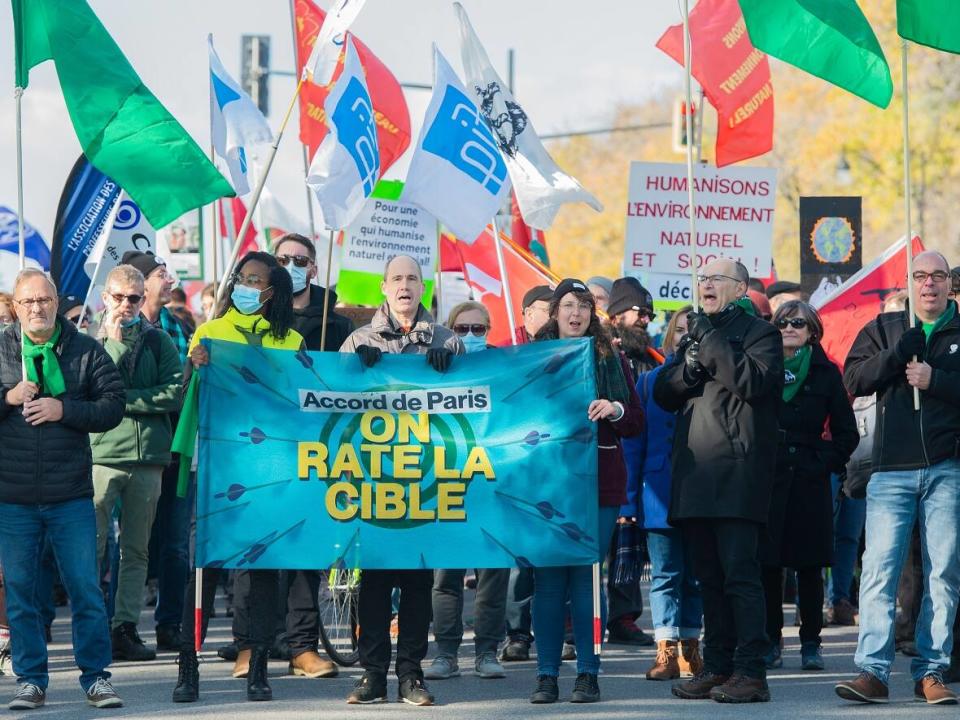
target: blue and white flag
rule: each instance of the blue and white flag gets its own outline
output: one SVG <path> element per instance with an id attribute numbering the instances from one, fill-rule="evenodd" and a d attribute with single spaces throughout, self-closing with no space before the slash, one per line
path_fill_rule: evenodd
<path id="1" fill-rule="evenodd" d="M 213 46 L 212 36 L 208 36 L 210 72 L 211 132 L 215 152 L 227 168 L 231 184 L 239 197 L 250 192 L 248 176 L 248 159 L 251 145 L 272 142 L 273 134 L 265 118 L 256 105 L 224 68 Z"/>
<path id="2" fill-rule="evenodd" d="M 575 179 L 560 169 L 544 148 L 529 118 L 494 69 L 461 4 L 455 1 L 454 6 L 460 22 L 461 51 L 466 81 L 475 93 L 481 113 L 497 137 L 516 193 L 521 214 L 525 222 L 532 227 L 543 230 L 549 229 L 563 203 L 584 202 L 597 211 L 602 211 L 603 205 Z"/>
<path id="3" fill-rule="evenodd" d="M 107 274 L 119 264 L 124 253 L 130 251 L 151 252 L 157 255 L 156 231 L 148 222 L 137 204 L 125 191 L 121 190 L 120 194 L 91 251 L 84 264 L 84 269 L 90 280 L 92 289 L 104 285 Z"/>
<path id="4" fill-rule="evenodd" d="M 328 131 L 313 158 L 306 180 L 318 197 L 323 224 L 330 230 L 340 230 L 350 224 L 364 206 L 380 176 L 380 155 L 373 107 L 360 61 L 352 40 L 348 37 L 343 71 L 324 104 Z"/>
<path id="5" fill-rule="evenodd" d="M 403 200 L 420 206 L 442 221 L 461 240 L 470 244 L 478 237 L 503 204 L 510 190 L 510 181 L 506 164 L 493 134 L 472 98 L 440 51 L 434 46 L 435 77 L 433 93 L 404 187 Z"/>
<path id="6" fill-rule="evenodd" d="M 364 6 L 366 0 L 339 0 L 327 13 L 320 30 L 315 39 L 312 51 L 303 69 L 304 78 L 320 86 L 329 85 L 335 71 L 348 29 Z"/>
<path id="7" fill-rule="evenodd" d="M 4 206 L 0 206 L 0 289 L 7 292 L 12 291 L 14 281 L 19 270 L 19 221 L 16 211 Z M 36 229 L 24 220 L 24 244 L 25 266 L 46 270 L 50 268 L 51 252 L 46 242 Z"/>

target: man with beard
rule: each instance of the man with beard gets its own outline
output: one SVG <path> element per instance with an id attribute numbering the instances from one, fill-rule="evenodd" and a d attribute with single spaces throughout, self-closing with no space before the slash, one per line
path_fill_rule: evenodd
<path id="1" fill-rule="evenodd" d="M 660 364 L 650 352 L 651 340 L 646 328 L 655 317 L 652 295 L 633 276 L 617 279 L 613 284 L 607 311 L 610 321 L 609 329 L 614 339 L 614 343 L 627 357 L 635 376 L 652 369 Z"/>

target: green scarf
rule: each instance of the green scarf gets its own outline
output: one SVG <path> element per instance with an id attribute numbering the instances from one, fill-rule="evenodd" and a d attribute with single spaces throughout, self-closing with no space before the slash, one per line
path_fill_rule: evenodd
<path id="1" fill-rule="evenodd" d="M 785 382 L 782 393 L 783 402 L 790 402 L 796 395 L 804 383 L 809 372 L 812 354 L 810 345 L 804 345 L 791 357 L 784 360 Z M 788 381 L 792 377 L 794 381 Z"/>
<path id="2" fill-rule="evenodd" d="M 596 376 L 598 397 L 612 401 L 618 401 L 625 405 L 630 401 L 630 395 L 618 352 L 613 352 L 608 357 L 596 357 Z"/>
<path id="3" fill-rule="evenodd" d="M 744 296 L 736 300 L 733 304 L 742 308 L 747 314 L 755 317 L 757 313 L 755 307 L 749 297 Z"/>
<path id="4" fill-rule="evenodd" d="M 946 310 L 932 323 L 920 323 L 926 336 L 926 341 L 928 345 L 934 333 L 953 320 L 956 314 L 956 305 L 952 302 L 948 302 Z"/>
<path id="5" fill-rule="evenodd" d="M 25 362 L 27 379 L 32 382 L 39 384 L 40 380 L 34 361 L 37 357 L 41 358 L 44 389 L 54 397 L 64 394 L 66 390 L 65 381 L 54 349 L 61 336 L 61 327 L 58 319 L 51 337 L 46 343 L 35 344 L 24 332 L 22 354 Z"/>

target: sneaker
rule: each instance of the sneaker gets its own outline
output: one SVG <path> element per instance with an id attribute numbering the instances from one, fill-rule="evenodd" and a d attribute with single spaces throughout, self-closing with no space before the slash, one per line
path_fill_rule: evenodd
<path id="1" fill-rule="evenodd" d="M 536 687 L 530 698 L 530 703 L 535 704 L 547 704 L 557 702 L 559 695 L 558 682 L 557 677 L 546 675 L 538 675 Z"/>
<path id="2" fill-rule="evenodd" d="M 827 624 L 841 626 L 852 626 L 857 624 L 858 614 L 856 609 L 849 600 L 841 599 L 827 610 Z"/>
<path id="3" fill-rule="evenodd" d="M 824 670 L 825 666 L 822 654 L 820 643 L 816 642 L 805 642 L 801 644 L 801 657 L 802 669 L 806 671 L 817 671 Z"/>
<path id="4" fill-rule="evenodd" d="M 123 702 L 111 684 L 106 678 L 100 677 L 87 689 L 86 694 L 88 704 L 97 708 L 118 708 L 123 706 Z"/>
<path id="5" fill-rule="evenodd" d="M 774 669 L 782 667 L 783 663 L 782 658 L 782 650 L 778 642 L 772 645 L 770 649 L 764 657 L 764 662 L 767 670 Z"/>
<path id="6" fill-rule="evenodd" d="M 356 683 L 353 690 L 347 698 L 347 704 L 369 704 L 387 702 L 387 685 L 385 676 L 366 671 Z"/>
<path id="7" fill-rule="evenodd" d="M 608 626 L 607 642 L 617 644 L 624 644 L 640 646 L 654 646 L 656 643 L 654 639 L 638 627 L 630 616 L 622 616 L 612 624 Z"/>
<path id="8" fill-rule="evenodd" d="M 432 662 L 424 674 L 426 678 L 434 680 L 448 679 L 460 676 L 460 672 L 457 659 L 449 655 L 438 655 Z"/>
<path id="9" fill-rule="evenodd" d="M 423 679 L 417 675 L 413 675 L 400 679 L 398 694 L 398 700 L 405 703 L 417 706 L 426 706 L 433 705 L 435 701 L 434 697 L 429 691 Z"/>
<path id="10" fill-rule="evenodd" d="M 934 673 L 926 676 L 921 680 L 916 682 L 914 692 L 915 700 L 932 704 L 948 704 L 953 705 L 958 704 L 958 699 L 956 694 L 951 690 L 945 686 L 941 677 Z"/>
<path id="11" fill-rule="evenodd" d="M 510 662 L 525 661 L 529 660 L 530 654 L 530 643 L 522 640 L 510 640 L 503 649 L 501 656 L 501 662 Z"/>
<path id="12" fill-rule="evenodd" d="M 769 689 L 765 678 L 757 678 L 735 673 L 724 684 L 714 687 L 709 694 L 710 698 L 717 702 L 724 703 L 737 703 L 770 702 L 770 696 Z"/>
<path id="13" fill-rule="evenodd" d="M 114 628 L 111 634 L 112 650 L 112 658 L 116 660 L 136 662 L 151 661 L 156 659 L 156 652 L 146 647 L 139 635 L 135 624 L 131 622 L 125 622 Z"/>
<path id="14" fill-rule="evenodd" d="M 172 651 L 179 652 L 182 644 L 180 629 L 179 624 L 162 624 L 156 626 L 156 636 L 157 650 L 164 651 Z"/>
<path id="15" fill-rule="evenodd" d="M 32 683 L 23 683 L 18 685 L 17 693 L 14 697 L 8 704 L 8 708 L 12 710 L 35 709 L 42 707 L 45 702 L 45 691 L 38 686 Z"/>
<path id="16" fill-rule="evenodd" d="M 713 688 L 720 686 L 728 681 L 729 676 L 715 674 L 705 670 L 687 680 L 673 684 L 671 691 L 674 696 L 682 699 L 697 700 L 710 699 L 710 693 Z"/>
<path id="17" fill-rule="evenodd" d="M 571 661 L 577 659 L 577 653 L 575 645 L 571 643 L 564 642 L 562 646 L 561 660 L 567 661 Z"/>
<path id="18" fill-rule="evenodd" d="M 889 703 L 889 691 L 887 685 L 870 672 L 863 671 L 854 680 L 841 682 L 835 685 L 835 691 L 840 698 L 851 701 L 869 703 Z"/>
<path id="19" fill-rule="evenodd" d="M 600 699 L 600 691 L 598 683 L 597 675 L 592 673 L 579 673 L 576 678 L 570 702 L 575 703 L 587 703 L 598 702 Z"/>
<path id="20" fill-rule="evenodd" d="M 477 676 L 481 678 L 490 679 L 504 678 L 506 675 L 503 667 L 497 660 L 495 652 L 486 652 L 477 656 L 475 663 L 475 671 Z"/>

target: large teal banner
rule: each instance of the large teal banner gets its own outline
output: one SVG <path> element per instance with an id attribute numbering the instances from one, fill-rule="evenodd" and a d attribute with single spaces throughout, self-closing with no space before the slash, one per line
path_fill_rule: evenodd
<path id="1" fill-rule="evenodd" d="M 208 341 L 211 361 L 202 371 L 199 437 L 197 551 L 198 565 L 238 568 L 484 568 L 588 564 L 596 561 L 609 538 L 597 539 L 597 429 L 587 416 L 587 405 L 596 397 L 592 339 L 543 342 L 455 357 L 447 373 L 436 373 L 421 355 L 385 356 L 372 368 L 364 369 L 354 354 L 279 351 L 220 341 Z"/>

